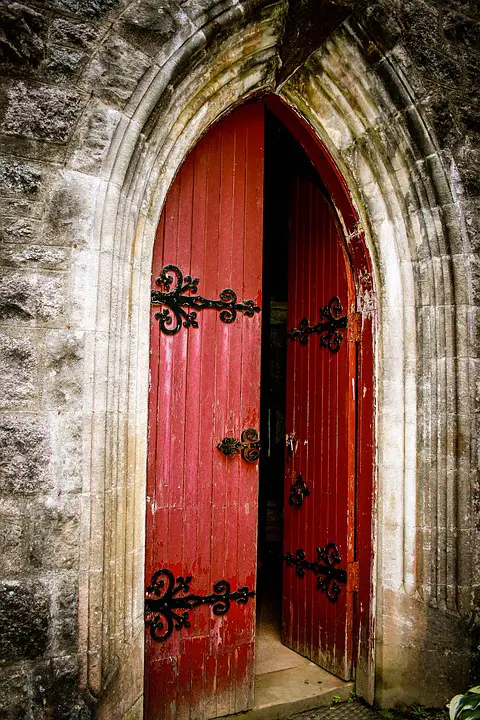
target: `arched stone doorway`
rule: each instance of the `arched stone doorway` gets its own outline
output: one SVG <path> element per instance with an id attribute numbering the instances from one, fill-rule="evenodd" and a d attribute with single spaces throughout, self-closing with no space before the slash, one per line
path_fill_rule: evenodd
<path id="1" fill-rule="evenodd" d="M 372 267 L 357 214 L 342 177 L 323 146 L 278 97 L 268 96 L 235 110 L 209 130 L 185 160 L 170 189 L 157 232 L 152 273 L 146 538 L 146 717 L 177 717 L 191 712 L 200 717 L 218 717 L 252 708 L 254 677 L 262 674 L 262 638 L 269 632 L 269 653 L 283 652 L 281 642 L 347 682 L 365 673 L 372 661 L 373 593 L 372 503 L 375 471 L 374 352 L 376 313 Z M 234 440 L 246 423 L 251 425 L 247 451 L 239 453 L 226 442 Z M 321 338 L 293 328 L 308 314 Z M 305 483 L 301 498 L 292 495 L 292 483 Z M 272 336 L 276 345 L 274 362 L 269 356 Z M 286 666 L 301 659 L 291 652 Z M 272 376 L 272 363 L 285 369 Z M 283 554 L 287 561 L 281 582 Z M 282 620 L 278 601 L 283 598 Z M 289 682 L 282 674 L 277 683 Z"/>
<path id="2" fill-rule="evenodd" d="M 434 689 L 421 670 L 437 650 L 432 638 L 448 627 L 452 638 L 461 637 L 461 616 L 470 606 L 471 551 L 461 550 L 455 517 L 469 512 L 470 352 L 468 329 L 469 283 L 454 187 L 430 131 L 412 101 L 413 93 L 401 69 L 385 57 L 380 67 L 371 68 L 368 40 L 347 24 L 278 89 L 274 82 L 275 48 L 280 26 L 274 7 L 244 18 L 239 29 L 228 12 L 215 21 L 229 32 L 206 57 L 193 56 L 205 40 L 206 30 L 193 30 L 183 43 L 170 49 L 169 61 L 153 67 L 139 84 L 126 112 L 114 127 L 99 168 L 90 173 L 81 157 L 73 156 L 64 170 L 63 183 L 81 189 L 95 220 L 87 223 L 92 246 L 78 253 L 72 262 L 76 284 L 94 289 L 76 312 L 87 334 L 85 381 L 84 501 L 80 602 L 81 648 L 84 686 L 100 698 L 100 717 L 121 717 L 142 702 L 143 577 L 147 375 L 149 282 L 153 240 L 166 193 L 184 157 L 215 119 L 256 92 L 276 92 L 302 117 L 328 149 L 346 180 L 366 236 L 377 279 L 380 325 L 377 352 L 378 412 L 377 416 L 378 474 L 375 546 L 377 550 L 376 647 L 359 683 L 366 699 L 373 700 L 375 681 L 378 701 L 388 703 L 398 698 L 408 703 L 405 678 L 414 673 L 418 680 L 414 696 L 429 705 Z M 448 646 L 443 653 L 442 687 L 449 693 Z M 465 673 L 465 663 L 459 655 L 459 673 Z M 84 127 L 96 117 L 92 107 Z M 187 71 L 178 71 L 181 58 Z"/>

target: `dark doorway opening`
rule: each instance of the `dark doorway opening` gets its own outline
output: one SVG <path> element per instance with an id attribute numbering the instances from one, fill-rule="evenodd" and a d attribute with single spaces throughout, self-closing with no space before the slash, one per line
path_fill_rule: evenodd
<path id="1" fill-rule="evenodd" d="M 290 239 L 290 209 L 295 175 L 301 172 L 323 189 L 323 185 L 314 167 L 301 147 L 273 113 L 265 108 L 264 240 L 261 405 L 261 422 L 262 454 L 260 464 L 257 589 L 256 674 L 279 671 L 308 661 L 283 645 L 281 639 L 282 573 L 285 458 L 286 446 L 285 418 L 287 367 L 288 262 Z"/>

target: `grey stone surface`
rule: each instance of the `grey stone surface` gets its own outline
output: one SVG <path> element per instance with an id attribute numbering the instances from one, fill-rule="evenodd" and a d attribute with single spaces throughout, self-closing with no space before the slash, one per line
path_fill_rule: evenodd
<path id="1" fill-rule="evenodd" d="M 36 369 L 38 362 L 36 349 L 28 339 L 23 337 L 15 338 L 0 332 L 0 384 L 2 391 L 0 398 L 0 408 L 4 409 L 11 406 L 24 407 L 32 403 L 38 394 L 38 384 L 36 380 Z"/>
<path id="2" fill-rule="evenodd" d="M 70 251 L 64 248 L 46 247 L 41 245 L 27 244 L 20 245 L 16 244 L 7 245 L 5 244 L 0 244 L 0 261 L 6 266 L 20 268 L 22 267 L 57 270 L 67 268 L 70 255 Z M 32 238 L 33 242 L 36 238 Z"/>
<path id="3" fill-rule="evenodd" d="M 75 657 L 65 655 L 61 658 L 36 663 L 33 668 L 32 677 L 33 692 L 30 699 L 29 708 L 33 717 L 58 719 L 63 720 L 89 720 L 92 716 L 89 706 L 77 691 L 76 687 L 78 680 L 78 664 Z"/>
<path id="4" fill-rule="evenodd" d="M 121 9 L 125 4 L 125 0 L 88 0 L 88 3 L 81 0 L 46 0 L 46 4 L 56 10 L 63 11 L 77 15 L 83 20 L 86 19 L 99 20 L 110 11 Z"/>
<path id="5" fill-rule="evenodd" d="M 0 126 L 0 130 L 7 134 L 23 136 L 60 142 L 66 141 L 71 133 L 77 114 L 80 98 L 79 93 L 69 89 L 48 87 L 48 85 L 32 85 L 19 81 L 12 84 L 7 93 L 6 110 Z"/>
<path id="6" fill-rule="evenodd" d="M 75 573 L 62 579 L 57 588 L 56 605 L 55 636 L 55 642 L 58 654 L 62 654 L 69 651 L 75 653 L 78 629 L 78 587 L 75 581 Z"/>
<path id="7" fill-rule="evenodd" d="M 6 217 L 0 221 L 0 238 L 3 244 L 11 244 L 9 243 L 22 244 L 26 243 L 33 244 L 41 233 L 41 224 L 36 220 L 30 218 L 21 217 L 17 218 L 11 217 Z"/>
<path id="8" fill-rule="evenodd" d="M 165 43 L 169 42 L 178 29 L 181 22 L 185 23 L 186 19 L 185 15 L 179 18 L 179 9 L 176 3 L 165 0 L 149 0 L 145 2 L 133 3 L 122 15 L 118 23 L 122 33 L 128 41 L 150 55 L 155 56 Z"/>
<path id="9" fill-rule="evenodd" d="M 57 410 L 67 407 L 71 409 L 74 401 L 81 396 L 82 386 L 81 379 L 74 370 L 78 367 L 84 356 L 83 335 L 74 336 L 71 332 L 54 330 L 47 333 L 45 340 L 45 363 L 46 375 L 45 382 L 47 391 L 51 396 L 50 400 Z"/>
<path id="10" fill-rule="evenodd" d="M 30 494 L 47 491 L 51 486 L 50 462 L 51 456 L 50 431 L 45 421 L 40 420 L 37 415 L 21 415 L 5 414 L 0 417 L 0 494 Z"/>
<path id="11" fill-rule="evenodd" d="M 58 318 L 61 312 L 64 300 L 64 284 L 61 276 L 54 274 L 28 274 L 12 270 L 5 272 L 0 287 L 0 320 L 24 322 L 32 321 L 47 322 Z"/>
<path id="12" fill-rule="evenodd" d="M 25 667 L 16 665 L 8 665 L 0 668 L 0 716 L 6 720 L 23 720 L 29 716 L 30 706 L 27 688 L 31 687 L 31 679 L 28 671 Z"/>
<path id="13" fill-rule="evenodd" d="M 3 193 L 18 196 L 24 196 L 28 198 L 35 198 L 38 194 L 41 186 L 42 174 L 40 169 L 26 163 L 13 159 L 7 159 L 4 157 L 0 159 L 0 188 Z"/>
<path id="14" fill-rule="evenodd" d="M 68 17 L 69 18 L 55 18 L 52 23 L 50 33 L 50 38 L 51 42 L 60 45 L 74 48 L 87 49 L 91 46 L 94 40 L 98 37 L 99 31 L 97 26 Z"/>
<path id="15" fill-rule="evenodd" d="M 108 151 L 114 133 L 121 118 L 121 114 L 116 110 L 98 100 L 92 106 L 88 115 L 84 115 L 76 130 L 75 137 L 75 145 L 72 155 L 72 165 L 75 169 L 89 174 L 99 172 Z"/>
<path id="16" fill-rule="evenodd" d="M 24 582 L 11 581 L 0 583 L 0 657 L 4 660 L 9 661 L 21 659 L 32 659 L 42 656 L 47 649 L 50 620 L 49 602 L 48 595 L 39 582 L 29 586 Z"/>
<path id="17" fill-rule="evenodd" d="M 28 68 L 36 68 L 43 58 L 45 50 L 47 31 L 47 18 L 35 8 L 30 7 L 25 3 L 2 0 L 0 4 L 0 62 Z"/>
<path id="18" fill-rule="evenodd" d="M 113 106 L 122 108 L 130 98 L 139 81 L 151 63 L 144 53 L 136 49 L 122 38 L 114 35 L 100 47 L 98 52 L 93 59 L 82 79 L 82 87 L 92 88 L 93 92 L 103 101 Z"/>
<path id="19" fill-rule="evenodd" d="M 27 550 L 29 534 L 29 524 L 28 519 L 22 514 L 22 510 L 19 506 L 18 499 L 14 500 L 10 498 L 0 497 L 0 577 L 5 578 L 12 578 L 23 574 L 28 563 L 27 556 Z"/>
<path id="20" fill-rule="evenodd" d="M 77 247 L 88 245 L 91 240 L 92 228 L 92 207 L 94 203 L 98 185 L 83 173 L 72 173 L 60 172 L 50 186 L 48 208 L 45 214 L 44 223 L 44 243 L 51 245 Z M 93 151 L 90 158 L 93 166 L 96 161 L 96 157 Z M 96 142 L 90 137 L 89 148 Z"/>
<path id="21" fill-rule="evenodd" d="M 45 62 L 44 69 L 46 74 L 50 79 L 54 79 L 58 83 L 63 83 L 74 78 L 79 75 L 80 70 L 85 63 L 87 58 L 86 54 L 82 51 L 75 49 L 55 46 L 51 46 L 49 53 Z"/>

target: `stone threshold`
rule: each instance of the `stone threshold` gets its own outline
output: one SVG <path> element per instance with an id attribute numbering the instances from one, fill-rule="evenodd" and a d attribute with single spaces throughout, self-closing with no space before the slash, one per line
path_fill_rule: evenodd
<path id="1" fill-rule="evenodd" d="M 257 675 L 255 679 L 255 687 L 254 706 L 252 710 L 219 718 L 218 720 L 241 718 L 247 720 L 279 720 L 294 714 L 318 708 L 330 706 L 335 696 L 339 698 L 338 702 L 348 700 L 355 687 L 354 681 L 343 681 L 320 668 L 313 663 L 309 662 L 296 667 Z"/>

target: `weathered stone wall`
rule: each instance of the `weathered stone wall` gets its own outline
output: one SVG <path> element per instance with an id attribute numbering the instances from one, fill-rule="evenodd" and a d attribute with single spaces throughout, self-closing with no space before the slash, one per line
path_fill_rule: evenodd
<path id="1" fill-rule="evenodd" d="M 378 381 L 379 421 L 376 689 L 379 702 L 439 702 L 466 682 L 475 665 L 472 647 L 479 597 L 478 415 L 480 267 L 478 258 L 480 218 L 480 9 L 475 1 L 363 0 L 359 3 L 213 0 L 57 0 L 16 2 L 0 1 L 1 94 L 0 359 L 0 568 L 0 714 L 8 718 L 72 718 L 105 717 L 141 717 L 142 575 L 148 349 L 148 274 L 155 227 L 169 183 L 190 146 L 223 111 L 255 91 L 279 91 L 309 119 L 344 171 L 370 235 L 377 271 L 380 314 Z M 363 682 L 371 697 L 372 675 Z"/>

